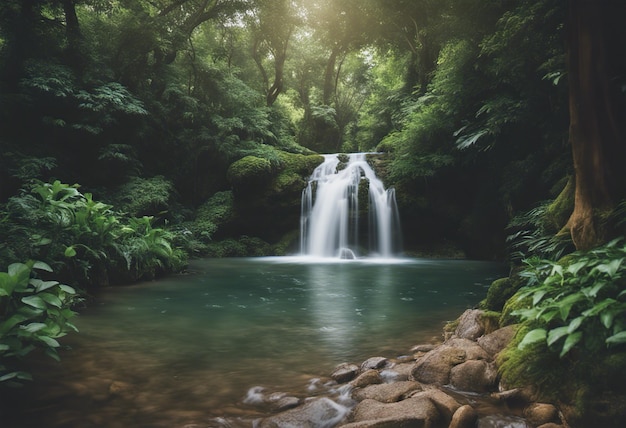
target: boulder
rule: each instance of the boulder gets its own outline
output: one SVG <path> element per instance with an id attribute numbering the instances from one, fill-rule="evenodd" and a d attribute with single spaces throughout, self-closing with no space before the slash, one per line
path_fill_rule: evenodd
<path id="1" fill-rule="evenodd" d="M 510 325 L 499 329 L 489 334 L 487 334 L 477 339 L 477 343 L 488 353 L 492 356 L 494 356 L 503 350 L 513 338 L 516 332 L 517 327 L 513 325 Z"/>
<path id="2" fill-rule="evenodd" d="M 381 377 L 382 377 L 384 382 L 399 381 L 404 380 L 408 380 L 411 372 L 414 366 L 414 362 L 409 363 L 403 363 L 394 365 L 391 369 L 385 369 L 380 372 Z"/>
<path id="3" fill-rule="evenodd" d="M 355 400 L 360 401 L 372 399 L 382 403 L 388 403 L 400 401 L 410 393 L 416 391 L 421 391 L 422 387 L 419 382 L 411 381 L 402 381 L 386 384 L 372 385 L 353 391 L 352 396 Z"/>
<path id="4" fill-rule="evenodd" d="M 331 375 L 332 379 L 339 383 L 343 383 L 348 382 L 355 378 L 359 372 L 359 366 L 349 363 L 343 363 L 337 366 Z"/>
<path id="5" fill-rule="evenodd" d="M 283 428 L 288 427 L 313 428 L 323 426 L 333 426 L 342 421 L 349 411 L 346 407 L 340 405 L 325 397 L 311 400 L 300 406 L 283 412 L 261 420 L 258 426 L 260 428 Z"/>
<path id="6" fill-rule="evenodd" d="M 439 412 L 431 400 L 426 397 L 415 397 L 393 403 L 381 403 L 375 400 L 367 399 L 359 403 L 353 410 L 352 420 L 358 424 L 349 424 L 350 428 L 363 427 L 431 427 L 436 425 L 440 418 Z M 363 423 L 367 421 L 367 425 Z"/>
<path id="7" fill-rule="evenodd" d="M 410 395 L 409 398 L 421 397 L 425 397 L 431 400 L 446 423 L 450 422 L 454 414 L 461 405 L 452 397 L 441 390 L 433 387 L 420 392 L 416 392 Z"/>
<path id="8" fill-rule="evenodd" d="M 450 373 L 451 368 L 466 361 L 466 352 L 462 349 L 450 346 L 440 346 L 426 354 L 418 360 L 416 362 L 411 372 L 409 379 L 418 381 L 423 383 L 441 385 L 445 385 L 449 383 Z"/>
<path id="9" fill-rule="evenodd" d="M 526 408 L 523 413 L 524 417 L 534 426 L 545 425 L 543 424 L 560 422 L 558 411 L 554 405 L 545 403 L 533 403 Z"/>
<path id="10" fill-rule="evenodd" d="M 481 360 L 469 360 L 452 368 L 450 372 L 450 383 L 454 388 L 465 391 L 480 392 L 486 392 L 494 390 L 497 385 L 497 370 L 494 364 Z"/>
<path id="11" fill-rule="evenodd" d="M 474 309 L 468 309 L 460 316 L 458 325 L 455 330 L 455 335 L 461 338 L 475 340 L 484 334 L 485 329 L 481 319 L 483 312 L 482 310 Z"/>
<path id="12" fill-rule="evenodd" d="M 455 412 L 449 425 L 449 428 L 473 428 L 476 426 L 476 422 L 478 418 L 477 414 L 473 407 L 469 405 L 464 405 L 460 407 Z"/>
<path id="13" fill-rule="evenodd" d="M 488 352 L 483 349 L 478 343 L 472 340 L 467 339 L 458 337 L 451 337 L 443 346 L 453 347 L 461 349 L 465 351 L 467 360 L 487 360 L 492 359 Z"/>
<path id="14" fill-rule="evenodd" d="M 371 369 L 366 371 L 361 374 L 355 379 L 350 382 L 351 385 L 356 388 L 362 388 L 374 384 L 379 384 L 383 382 L 382 378 L 378 371 L 373 369 Z"/>
<path id="15" fill-rule="evenodd" d="M 277 412 L 281 412 L 289 409 L 297 407 L 300 403 L 300 399 L 296 397 L 292 396 L 284 396 L 275 400 L 270 400 L 271 405 L 273 410 Z"/>
<path id="16" fill-rule="evenodd" d="M 388 359 L 383 357 L 371 357 L 362 363 L 360 368 L 362 372 L 363 372 L 370 369 L 377 369 L 385 367 L 388 363 Z"/>

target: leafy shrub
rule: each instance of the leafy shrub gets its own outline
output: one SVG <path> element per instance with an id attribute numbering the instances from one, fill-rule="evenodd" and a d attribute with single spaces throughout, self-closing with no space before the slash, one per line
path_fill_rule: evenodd
<path id="1" fill-rule="evenodd" d="M 626 244 L 622 238 L 587 252 L 576 252 L 558 262 L 536 258 L 526 260 L 527 267 L 520 275 L 527 279 L 527 286 L 518 292 L 517 300 L 530 298 L 532 306 L 514 311 L 524 322 L 537 326 L 526 334 L 519 345 L 520 349 L 537 342 L 545 342 L 550 349 L 558 353 L 561 358 L 577 347 L 581 347 L 589 351 L 600 351 L 608 347 L 623 346 L 626 342 L 626 262 Z"/>
<path id="2" fill-rule="evenodd" d="M 112 206 L 95 200 L 90 193 L 80 194 L 77 185 L 71 186 L 57 181 L 50 183 L 37 182 L 27 191 L 10 199 L 7 204 L 4 221 L 0 223 L 1 231 L 14 238 L 0 247 L 0 256 L 7 265 L 10 260 L 36 259 L 42 260 L 55 267 L 61 276 L 77 284 L 83 283 L 92 285 L 109 284 L 111 275 L 117 281 L 132 281 L 144 276 L 152 277 L 162 271 L 174 269 L 184 263 L 184 255 L 171 247 L 172 233 L 160 228 L 152 228 L 152 217 L 133 218 L 114 211 Z"/>
<path id="3" fill-rule="evenodd" d="M 20 381 L 33 379 L 30 373 L 11 368 L 15 363 L 36 349 L 42 349 L 45 354 L 59 361 L 57 349 L 61 346 L 57 339 L 64 336 L 71 330 L 78 331 L 70 321 L 76 315 L 71 309 L 72 304 L 76 302 L 77 296 L 73 288 L 52 280 L 44 280 L 39 277 L 38 272 L 52 272 L 50 266 L 42 262 L 30 261 L 26 263 L 15 263 L 10 265 L 5 273 L 0 271 L 0 382 L 7 384 L 19 384 Z"/>
<path id="4" fill-rule="evenodd" d="M 117 189 L 112 201 L 118 209 L 134 217 L 153 216 L 168 210 L 174 189 L 173 183 L 162 176 L 157 176 L 149 178 L 133 177 L 127 182 Z"/>

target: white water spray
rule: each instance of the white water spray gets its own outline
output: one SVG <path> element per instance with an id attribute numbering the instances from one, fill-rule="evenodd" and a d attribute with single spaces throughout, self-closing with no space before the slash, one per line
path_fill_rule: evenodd
<path id="1" fill-rule="evenodd" d="M 315 257 L 353 259 L 360 256 L 361 248 L 369 248 L 369 255 L 384 258 L 391 258 L 399 252 L 399 220 L 394 188 L 386 189 L 367 161 L 364 153 L 349 154 L 348 164 L 338 170 L 341 161 L 337 155 L 324 155 L 325 161 L 315 169 L 302 195 L 301 210 L 301 254 Z M 359 206 L 359 188 L 368 184 L 369 190 L 368 205 Z M 368 242 L 359 242 L 359 236 L 363 234 L 363 217 L 367 211 Z"/>

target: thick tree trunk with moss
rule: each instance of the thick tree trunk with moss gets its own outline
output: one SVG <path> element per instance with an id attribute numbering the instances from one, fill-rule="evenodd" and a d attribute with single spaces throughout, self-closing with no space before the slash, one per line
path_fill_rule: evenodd
<path id="1" fill-rule="evenodd" d="M 572 148 L 576 181 L 574 210 L 568 222 L 573 241 L 578 249 L 589 249 L 610 238 L 610 231 L 603 219 L 624 196 L 625 174 L 624 112 L 617 97 L 619 93 L 615 87 L 616 79 L 623 79 L 623 59 L 613 59 L 621 55 L 614 25 L 618 25 L 609 2 L 598 2 L 594 0 L 569 0 L 568 65 L 570 108 L 570 141 Z"/>

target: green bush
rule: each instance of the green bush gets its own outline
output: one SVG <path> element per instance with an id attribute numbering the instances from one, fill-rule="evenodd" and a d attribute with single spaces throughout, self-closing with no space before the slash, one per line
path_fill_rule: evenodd
<path id="1" fill-rule="evenodd" d="M 531 306 L 516 310 L 512 315 L 518 315 L 523 322 L 536 324 L 536 327 L 527 333 L 519 345 L 520 349 L 537 342 L 545 342 L 547 346 L 562 358 L 578 346 L 593 352 L 626 345 L 626 262 L 626 244 L 622 238 L 590 251 L 574 253 L 558 262 L 533 258 L 526 261 L 527 267 L 520 275 L 527 279 L 527 285 L 517 296 L 518 301 L 530 297 Z"/>
<path id="2" fill-rule="evenodd" d="M 174 190 L 173 183 L 162 176 L 156 176 L 149 178 L 133 177 L 126 183 L 119 187 L 116 191 L 115 195 L 111 200 L 115 205 L 118 210 L 125 212 L 134 217 L 151 216 L 155 216 L 168 210 Z"/>
<path id="3" fill-rule="evenodd" d="M 70 321 L 76 315 L 70 308 L 78 298 L 73 288 L 53 280 L 43 280 L 38 274 L 52 272 L 50 266 L 42 262 L 30 261 L 26 263 L 15 263 L 8 266 L 7 272 L 0 272 L 0 382 L 7 385 L 19 384 L 22 380 L 31 380 L 32 376 L 28 373 L 14 368 L 17 362 L 36 349 L 41 349 L 44 353 L 57 360 L 59 359 L 57 349 L 61 346 L 57 340 L 76 328 Z"/>
<path id="4" fill-rule="evenodd" d="M 144 276 L 151 277 L 159 273 L 175 269 L 184 263 L 184 254 L 170 246 L 174 238 L 172 232 L 152 226 L 152 217 L 134 218 L 112 210 L 113 206 L 94 200 L 90 193 L 80 194 L 77 185 L 71 186 L 57 181 L 50 183 L 37 182 L 18 196 L 10 198 L 5 208 L 4 219 L 0 224 L 0 232 L 12 237 L 11 241 L 2 243 L 0 249 L 1 262 L 8 264 L 13 260 L 38 259 L 52 265 L 61 277 L 73 284 L 94 285 L 108 285 L 112 280 L 123 282 L 134 281 Z"/>

